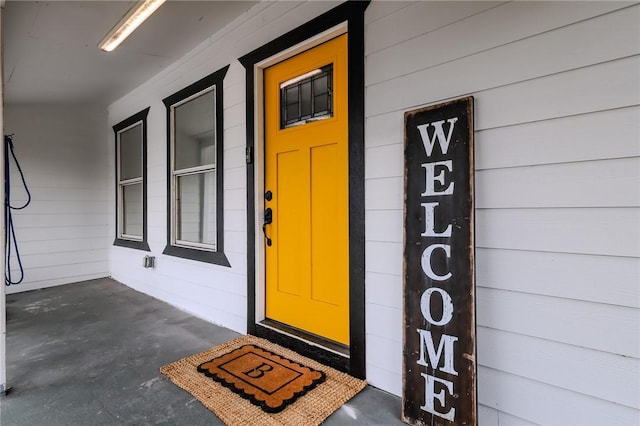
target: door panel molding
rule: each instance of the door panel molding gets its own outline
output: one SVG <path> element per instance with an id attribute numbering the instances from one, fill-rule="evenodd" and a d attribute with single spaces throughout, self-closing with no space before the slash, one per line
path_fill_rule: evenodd
<path id="1" fill-rule="evenodd" d="M 257 107 L 263 100 L 261 95 L 262 81 L 262 70 L 269 64 L 293 55 L 309 41 L 313 43 L 305 48 L 318 44 L 323 34 L 346 23 L 348 30 L 348 98 L 349 204 L 349 287 L 350 343 L 347 370 L 353 376 L 364 379 L 366 375 L 365 362 L 365 220 L 364 197 L 364 14 L 369 2 L 346 2 L 238 59 L 246 69 L 247 208 L 247 333 L 262 335 L 300 352 L 316 359 L 323 359 L 324 355 L 318 354 L 326 352 L 328 363 L 345 371 L 331 359 L 336 357 L 316 346 L 260 326 L 256 322 L 264 318 L 264 309 L 256 306 L 257 296 L 263 297 L 256 288 L 257 280 L 264 280 L 264 274 L 257 265 L 263 261 L 259 258 L 258 241 L 262 241 L 261 235 L 257 235 L 256 194 L 264 193 L 263 178 L 255 179 L 265 172 L 256 159 L 262 155 L 262 145 L 258 142 L 263 139 L 262 118 L 256 111 L 262 111 Z M 337 357 L 339 362 L 344 364 L 343 358 Z"/>

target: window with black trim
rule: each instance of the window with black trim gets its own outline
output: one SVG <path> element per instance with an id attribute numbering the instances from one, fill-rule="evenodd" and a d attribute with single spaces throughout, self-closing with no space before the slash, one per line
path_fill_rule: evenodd
<path id="1" fill-rule="evenodd" d="M 122 121 L 114 126 L 116 150 L 116 237 L 113 245 L 150 251 L 147 241 L 146 210 L 147 212 L 146 167 L 147 126 L 146 119 L 150 108 L 146 109 Z"/>
<path id="2" fill-rule="evenodd" d="M 227 266 L 229 265 L 223 249 L 223 80 L 229 66 L 227 66 L 162 100 L 167 108 L 167 137 L 168 147 L 167 182 L 167 208 L 168 214 L 167 245 L 163 253 L 180 257 Z"/>

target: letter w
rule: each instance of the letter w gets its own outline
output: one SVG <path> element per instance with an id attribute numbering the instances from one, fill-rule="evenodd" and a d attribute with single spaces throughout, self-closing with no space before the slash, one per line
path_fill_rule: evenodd
<path id="1" fill-rule="evenodd" d="M 457 117 L 446 120 L 450 125 L 447 136 L 445 137 L 443 128 L 444 120 L 438 121 L 417 126 L 418 131 L 419 130 L 425 151 L 429 158 L 432 154 L 433 148 L 437 139 L 443 154 L 447 154 L 448 149 L 451 137 L 452 137 L 454 126 L 458 119 Z M 430 137 L 428 129 L 431 124 L 434 128 L 433 137 Z"/>
<path id="2" fill-rule="evenodd" d="M 458 338 L 450 335 L 443 334 L 436 351 L 431 332 L 423 329 L 417 329 L 417 331 L 420 335 L 420 358 L 416 363 L 428 368 L 429 366 L 425 360 L 425 346 L 431 366 L 434 370 L 438 369 L 447 373 L 458 376 L 458 374 L 454 366 L 454 362 L 453 343 L 458 340 Z M 440 360 L 443 354 L 444 351 L 444 364 L 442 368 L 439 368 Z"/>

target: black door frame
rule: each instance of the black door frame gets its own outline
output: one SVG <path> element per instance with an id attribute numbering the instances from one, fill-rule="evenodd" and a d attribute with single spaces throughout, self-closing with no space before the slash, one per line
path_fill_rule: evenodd
<path id="1" fill-rule="evenodd" d="M 247 222 L 247 333 L 261 336 L 362 379 L 366 379 L 365 316 L 365 256 L 364 157 L 364 13 L 370 1 L 348 1 L 243 56 L 239 60 L 246 70 L 246 92 Z M 345 22 L 347 23 L 348 39 L 348 80 L 349 198 L 349 298 L 350 338 L 349 357 L 345 358 L 257 324 L 255 312 L 256 296 L 256 274 L 255 167 L 253 155 L 256 135 L 255 122 L 255 65 L 260 62 Z"/>

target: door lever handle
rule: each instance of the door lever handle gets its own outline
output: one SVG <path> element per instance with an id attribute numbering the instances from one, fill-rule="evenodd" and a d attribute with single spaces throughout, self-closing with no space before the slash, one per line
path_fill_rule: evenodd
<path id="1" fill-rule="evenodd" d="M 264 236 L 265 236 L 267 246 L 271 246 L 272 245 L 272 241 L 270 237 L 267 234 L 266 230 L 266 226 L 272 223 L 273 219 L 273 213 L 271 208 L 266 208 L 264 214 L 264 220 L 262 228 Z"/>

